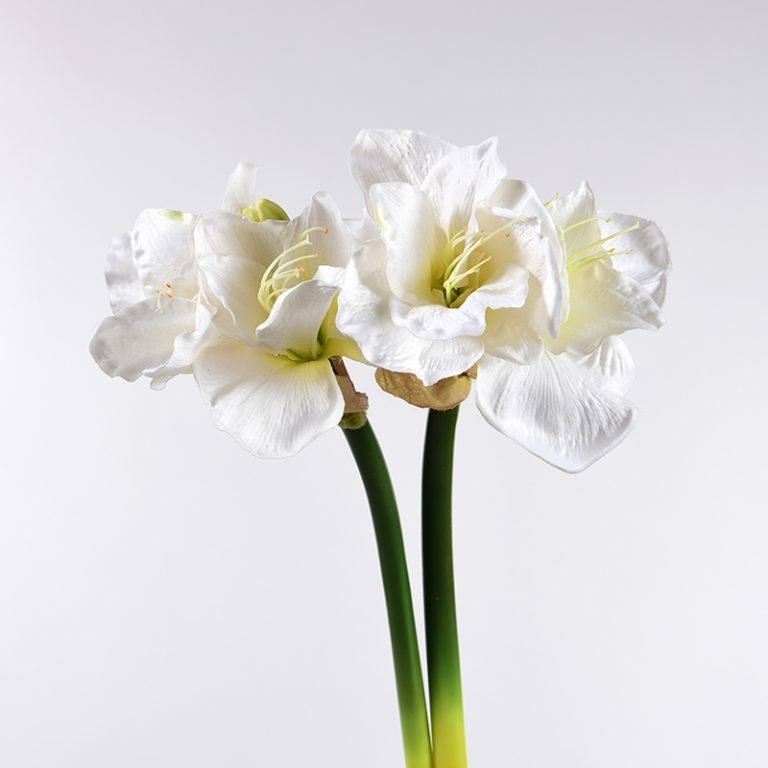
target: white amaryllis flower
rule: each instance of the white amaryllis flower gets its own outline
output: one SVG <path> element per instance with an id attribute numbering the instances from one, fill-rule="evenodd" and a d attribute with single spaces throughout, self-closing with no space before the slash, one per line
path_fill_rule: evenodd
<path id="1" fill-rule="evenodd" d="M 324 194 L 316 195 L 307 209 L 293 220 L 252 220 L 249 216 L 250 169 L 241 167 L 234 177 L 228 197 L 235 212 L 219 211 L 201 217 L 194 233 L 202 279 L 204 300 L 214 315 L 213 327 L 219 332 L 194 359 L 193 371 L 204 398 L 212 406 L 218 427 L 232 434 L 247 450 L 260 457 L 277 458 L 295 454 L 317 436 L 339 424 L 344 412 L 344 399 L 328 358 L 339 354 L 356 355 L 354 342 L 342 338 L 335 325 L 336 296 L 356 241 L 332 201 Z"/>
<path id="2" fill-rule="evenodd" d="M 560 322 L 562 299 L 557 237 L 544 231 L 538 218 L 506 210 L 505 199 L 513 182 L 505 181 L 506 171 L 498 156 L 494 139 L 477 146 L 457 147 L 439 139 L 410 131 L 364 131 L 358 135 L 352 150 L 352 169 L 365 195 L 369 213 L 378 226 L 350 264 L 339 300 L 338 326 L 357 341 L 366 360 L 379 367 L 416 376 L 427 386 L 470 369 L 486 351 L 498 352 L 525 364 L 541 354 L 541 336 L 556 336 Z M 498 333 L 511 324 L 510 310 L 526 306 L 525 320 L 516 333 Z"/>
<path id="3" fill-rule="evenodd" d="M 167 380 L 176 374 L 191 371 L 191 361 L 202 337 L 204 323 L 198 315 L 207 313 L 198 307 L 197 297 L 199 290 L 193 240 L 193 231 L 198 217 L 191 214 L 163 209 L 152 209 L 141 212 L 132 232 L 116 237 L 109 251 L 105 272 L 113 315 L 105 319 L 95 333 L 90 346 L 91 355 L 106 374 L 134 381 L 142 375 L 152 378 L 152 387 L 162 387 Z"/>
<path id="4" fill-rule="evenodd" d="M 545 226 L 557 228 L 565 258 L 567 297 L 563 309 L 564 321 L 556 338 L 542 338 L 543 349 L 537 360 L 524 366 L 508 355 L 486 354 L 478 364 L 477 397 L 479 409 L 492 425 L 541 458 L 568 472 L 582 471 L 620 442 L 632 428 L 637 411 L 625 397 L 633 378 L 633 362 L 626 347 L 617 335 L 634 328 L 655 329 L 663 323 L 661 312 L 670 267 L 667 243 L 656 224 L 638 217 L 597 212 L 591 189 L 583 183 L 578 190 L 562 198 L 555 198 L 544 208 L 529 187 L 522 186 L 505 201 L 510 212 L 552 218 Z"/>

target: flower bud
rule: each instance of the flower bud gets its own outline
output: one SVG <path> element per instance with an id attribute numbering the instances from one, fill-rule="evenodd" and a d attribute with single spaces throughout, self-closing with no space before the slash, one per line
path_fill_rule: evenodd
<path id="1" fill-rule="evenodd" d="M 266 198 L 262 198 L 241 210 L 244 217 L 256 222 L 260 222 L 268 220 L 281 220 L 288 221 L 289 217 L 285 210 L 278 204 Z"/>

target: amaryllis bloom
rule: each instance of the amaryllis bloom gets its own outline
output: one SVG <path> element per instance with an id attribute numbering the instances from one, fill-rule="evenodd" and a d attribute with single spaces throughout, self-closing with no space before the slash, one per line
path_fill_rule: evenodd
<path id="1" fill-rule="evenodd" d="M 416 376 L 427 386 L 469 370 L 487 351 L 503 353 L 524 364 L 539 355 L 540 335 L 556 336 L 563 311 L 557 237 L 548 237 L 537 218 L 506 211 L 504 201 L 509 183 L 493 139 L 476 146 L 457 147 L 439 139 L 410 131 L 364 131 L 358 135 L 352 150 L 352 169 L 366 197 L 367 209 L 375 225 L 368 228 L 369 238 L 350 264 L 339 300 L 338 326 L 357 341 L 366 360 L 380 368 Z M 531 310 L 525 315 L 531 327 L 500 335 L 499 328 L 509 326 L 508 311 L 525 306 Z"/>
<path id="2" fill-rule="evenodd" d="M 357 355 L 355 344 L 341 335 L 335 327 L 336 296 L 356 242 L 333 202 L 324 194 L 317 194 L 303 213 L 291 220 L 251 220 L 248 199 L 231 190 L 231 208 L 239 212 L 217 211 L 201 217 L 194 233 L 203 286 L 204 301 L 214 316 L 212 326 L 216 332 L 193 362 L 194 374 L 205 400 L 212 406 L 218 427 L 232 434 L 247 450 L 260 457 L 274 458 L 293 455 L 322 433 L 338 425 L 344 413 L 344 399 L 329 359 L 336 355 Z M 241 166 L 232 178 L 239 190 L 249 190 L 250 169 Z"/>
<path id="3" fill-rule="evenodd" d="M 105 272 L 113 315 L 105 319 L 96 332 L 90 346 L 91 353 L 98 364 L 107 374 L 133 381 L 143 375 L 152 378 L 152 387 L 160 387 L 171 377 L 179 373 L 191 371 L 191 361 L 203 333 L 198 314 L 206 311 L 199 308 L 197 299 L 199 290 L 193 235 L 197 217 L 191 214 L 162 209 L 152 209 L 141 212 L 132 232 L 116 237 L 109 251 Z"/>
<path id="4" fill-rule="evenodd" d="M 487 354 L 478 364 L 477 397 L 479 409 L 492 425 L 538 456 L 566 471 L 577 472 L 587 467 L 621 441 L 633 426 L 637 411 L 625 397 L 633 378 L 633 362 L 625 345 L 617 336 L 630 329 L 657 329 L 663 321 L 661 312 L 670 265 L 667 244 L 659 228 L 648 220 L 622 214 L 597 212 L 591 189 L 584 183 L 574 192 L 543 206 L 529 187 L 520 185 L 517 197 L 511 196 L 506 200 L 510 212 L 541 217 L 545 228 L 556 227 L 563 251 L 566 276 L 562 324 L 557 338 L 542 337 L 539 359 L 523 365 L 510 356 Z M 525 324 L 525 309 L 519 310 L 521 323 Z"/>

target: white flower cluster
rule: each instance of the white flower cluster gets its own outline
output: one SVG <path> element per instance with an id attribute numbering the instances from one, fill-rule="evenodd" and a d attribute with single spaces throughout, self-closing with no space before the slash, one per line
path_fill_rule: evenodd
<path id="1" fill-rule="evenodd" d="M 256 456 L 280 457 L 294 454 L 343 418 L 346 402 L 330 360 L 346 356 L 414 381 L 427 392 L 451 377 L 476 376 L 477 406 L 490 424 L 538 456 L 566 471 L 580 471 L 611 449 L 629 432 L 636 409 L 625 398 L 633 373 L 632 359 L 618 335 L 633 328 L 658 329 L 669 269 L 668 244 L 656 224 L 637 217 L 598 211 L 588 185 L 543 203 L 529 184 L 508 178 L 494 140 L 462 148 L 414 131 L 361 131 L 352 149 L 352 169 L 366 199 L 364 220 L 346 221 L 326 194 L 317 194 L 295 219 L 257 193 L 256 167 L 243 163 L 233 172 L 221 209 L 201 216 L 166 210 L 144 210 L 131 233 L 114 240 L 105 270 L 114 315 L 103 321 L 90 345 L 94 358 L 106 373 L 133 381 L 144 374 L 158 387 L 178 373 L 192 372 L 219 425 Z"/>

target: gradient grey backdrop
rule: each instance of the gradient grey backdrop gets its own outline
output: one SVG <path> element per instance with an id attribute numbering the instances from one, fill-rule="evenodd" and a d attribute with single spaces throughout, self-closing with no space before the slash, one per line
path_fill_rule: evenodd
<path id="1" fill-rule="evenodd" d="M 766 13 L 761 3 L 585 2 L 353 3 L 1 2 L 0 61 L 1 361 L 0 402 L 0 764 L 12 768 L 397 767 L 401 753 L 383 600 L 365 499 L 340 432 L 327 434 L 293 460 L 260 463 L 215 428 L 191 378 L 174 381 L 162 394 L 103 376 L 87 354 L 88 340 L 108 308 L 101 268 L 110 237 L 131 226 L 141 207 L 164 206 L 200 212 L 219 203 L 229 172 L 241 158 L 260 161 L 264 193 L 296 212 L 322 187 L 352 216 L 362 207 L 347 167 L 348 147 L 360 127 L 414 127 L 465 144 L 496 134 L 511 174 L 531 180 L 545 197 L 590 178 L 602 206 L 653 217 L 670 237 L 675 265 L 665 329 L 628 338 L 639 370 L 632 397 L 642 409 L 638 427 L 626 443 L 580 477 L 561 475 L 490 429 L 469 401 L 461 413 L 455 487 L 458 588 L 471 764 L 476 768 L 764 768 L 768 763 L 768 517 L 766 513 L 766 134 Z M 417 583 L 419 457 L 424 415 L 376 391 L 369 370 L 354 373 L 373 396 L 372 418 L 392 464 Z"/>

